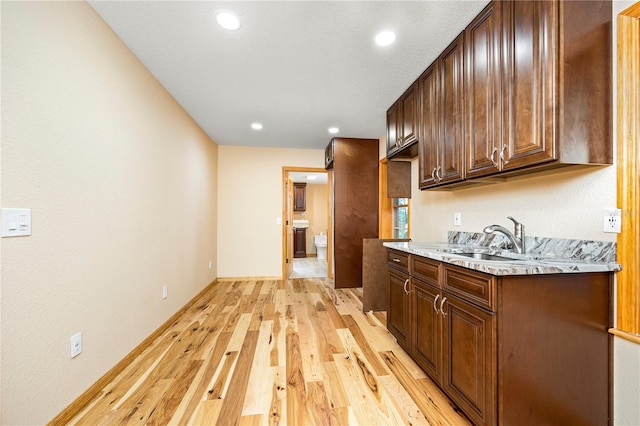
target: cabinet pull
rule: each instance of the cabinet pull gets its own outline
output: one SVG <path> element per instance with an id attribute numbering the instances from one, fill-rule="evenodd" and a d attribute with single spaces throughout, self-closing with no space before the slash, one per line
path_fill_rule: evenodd
<path id="1" fill-rule="evenodd" d="M 443 317 L 446 317 L 447 315 L 443 309 L 443 306 L 446 300 L 447 300 L 446 295 L 442 300 L 440 304 L 440 312 L 442 313 Z"/>
<path id="2" fill-rule="evenodd" d="M 436 170 L 436 177 L 438 178 L 438 182 L 440 182 L 442 179 L 442 177 L 440 173 L 441 168 L 439 165 Z"/>
<path id="3" fill-rule="evenodd" d="M 437 294 L 435 298 L 433 304 L 434 309 L 437 315 L 439 313 L 438 309 L 436 305 L 437 305 L 437 302 L 440 296 L 440 294 Z"/>
<path id="4" fill-rule="evenodd" d="M 500 153 L 500 158 L 503 164 L 504 165 L 510 164 L 508 160 L 505 160 L 504 155 L 505 150 L 508 148 L 507 145 L 503 145 L 503 146 Z"/>
<path id="5" fill-rule="evenodd" d="M 498 151 L 496 147 L 494 146 L 492 151 L 491 153 L 490 160 L 496 168 L 499 168 L 499 166 L 497 162 L 495 160 L 495 155 L 497 152 Z"/>
<path id="6" fill-rule="evenodd" d="M 392 261 L 398 263 L 400 263 L 400 259 L 396 258 L 393 258 Z"/>
<path id="7" fill-rule="evenodd" d="M 435 167 L 432 171 L 431 176 L 433 181 L 436 182 L 435 171 L 436 173 L 436 169 Z"/>
<path id="8" fill-rule="evenodd" d="M 409 279 L 406 279 L 403 286 L 404 291 L 408 296 L 409 292 L 407 288 L 408 282 L 409 284 Z"/>

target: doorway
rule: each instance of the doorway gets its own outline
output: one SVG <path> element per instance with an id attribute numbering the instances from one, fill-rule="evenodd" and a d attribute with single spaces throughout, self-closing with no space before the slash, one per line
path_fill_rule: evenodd
<path id="1" fill-rule="evenodd" d="M 321 168 L 295 167 L 283 167 L 283 252 L 282 261 L 283 279 L 294 278 L 332 278 L 332 266 L 331 207 L 332 203 L 331 184 L 331 172 Z M 326 249 L 316 247 L 314 236 L 324 236 L 327 242 Z"/>

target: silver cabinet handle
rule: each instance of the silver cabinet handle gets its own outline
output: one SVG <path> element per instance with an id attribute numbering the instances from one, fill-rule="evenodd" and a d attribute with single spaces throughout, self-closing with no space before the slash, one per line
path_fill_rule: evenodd
<path id="1" fill-rule="evenodd" d="M 436 182 L 435 171 L 436 173 L 436 169 L 435 167 L 432 171 L 431 176 L 433 181 Z"/>
<path id="2" fill-rule="evenodd" d="M 408 296 L 409 292 L 407 288 L 408 282 L 409 284 L 409 279 L 406 279 L 403 286 L 404 291 Z"/>
<path id="3" fill-rule="evenodd" d="M 503 145 L 503 146 L 500 153 L 500 158 L 503 164 L 504 165 L 509 164 L 509 161 L 507 160 L 505 160 L 504 155 L 505 150 L 508 148 L 507 145 Z"/>
<path id="4" fill-rule="evenodd" d="M 442 177 L 440 173 L 441 168 L 442 167 L 438 166 L 436 171 L 436 175 L 438 179 L 438 181 L 439 183 L 442 179 Z"/>
<path id="5" fill-rule="evenodd" d="M 443 309 L 443 306 L 446 300 L 447 300 L 446 295 L 442 300 L 440 304 L 440 310 L 444 318 L 445 317 L 447 316 L 447 315 Z"/>
<path id="6" fill-rule="evenodd" d="M 393 257 L 392 261 L 398 263 L 400 263 L 400 259 L 394 258 Z"/>
<path id="7" fill-rule="evenodd" d="M 440 296 L 440 294 L 437 294 L 435 298 L 433 304 L 434 309 L 437 315 L 439 313 L 438 309 L 436 305 L 437 305 L 437 302 Z"/>
<path id="8" fill-rule="evenodd" d="M 496 168 L 499 168 L 499 164 L 495 161 L 495 155 L 497 152 L 498 151 L 496 147 L 494 146 L 492 151 L 491 153 L 490 160 Z"/>

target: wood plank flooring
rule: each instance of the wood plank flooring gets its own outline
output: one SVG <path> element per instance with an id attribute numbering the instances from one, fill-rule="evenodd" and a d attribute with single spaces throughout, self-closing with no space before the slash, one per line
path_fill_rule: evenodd
<path id="1" fill-rule="evenodd" d="M 362 313 L 362 289 L 332 289 L 330 279 L 292 279 L 285 280 L 219 282 L 194 303 L 183 316 L 138 357 L 69 423 L 73 425 L 170 424 L 223 425 L 469 425 L 467 421 L 399 346 L 386 329 L 384 312 Z"/>

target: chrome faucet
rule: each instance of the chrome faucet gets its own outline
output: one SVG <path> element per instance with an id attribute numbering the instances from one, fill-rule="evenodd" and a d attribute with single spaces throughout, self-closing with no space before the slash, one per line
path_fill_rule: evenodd
<path id="1" fill-rule="evenodd" d="M 524 225 L 510 216 L 507 218 L 514 222 L 514 233 L 512 233 L 507 229 L 499 225 L 491 225 L 484 228 L 483 232 L 490 234 L 497 232 L 501 233 L 507 237 L 513 245 L 515 252 L 521 254 L 526 252 L 525 241 L 525 234 Z"/>

